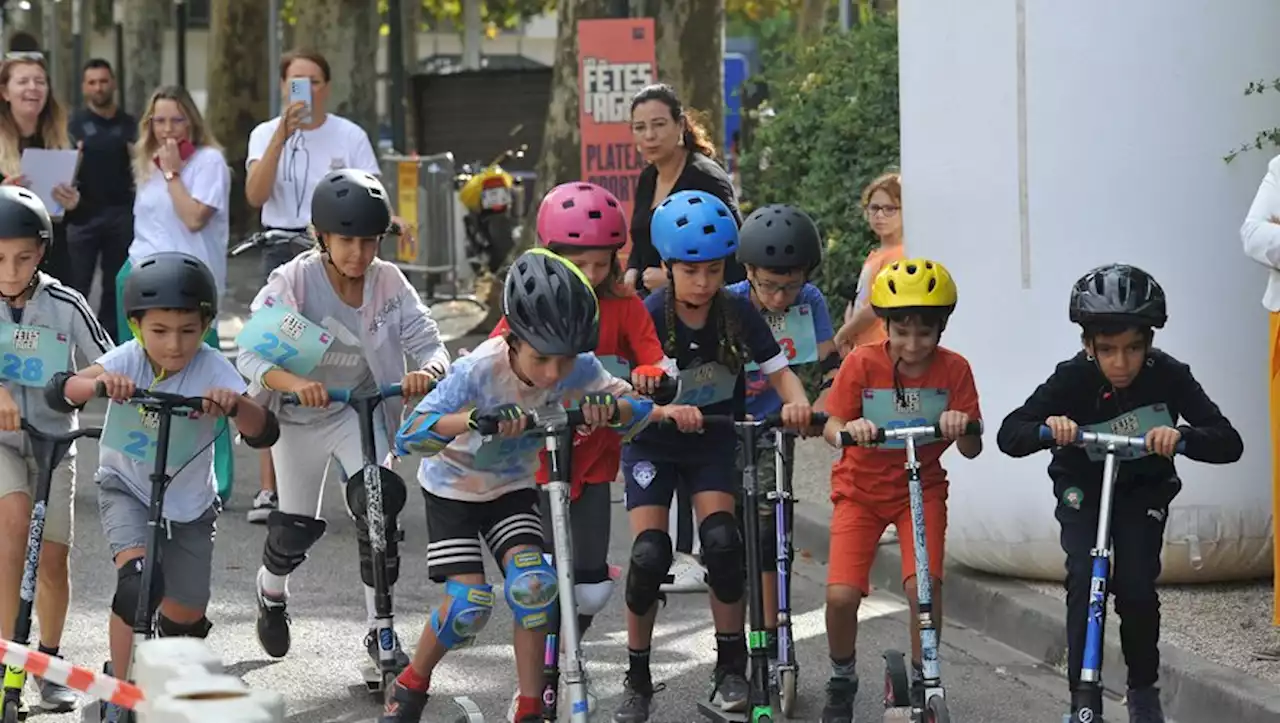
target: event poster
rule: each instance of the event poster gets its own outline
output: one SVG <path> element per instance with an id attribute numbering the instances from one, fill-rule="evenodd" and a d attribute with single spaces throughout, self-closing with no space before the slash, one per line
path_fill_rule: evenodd
<path id="1" fill-rule="evenodd" d="M 629 223 L 637 178 L 645 164 L 636 147 L 630 128 L 630 100 L 636 92 L 657 81 L 653 18 L 583 20 L 578 22 L 580 81 L 581 178 L 606 188 L 620 200 Z"/>

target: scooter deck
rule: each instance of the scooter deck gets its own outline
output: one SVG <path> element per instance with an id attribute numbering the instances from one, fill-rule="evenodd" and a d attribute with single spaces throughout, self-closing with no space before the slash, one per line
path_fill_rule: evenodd
<path id="1" fill-rule="evenodd" d="M 751 717 L 751 713 L 749 709 L 745 711 L 737 712 L 725 712 L 709 701 L 700 701 L 697 706 L 700 714 L 705 718 L 711 721 L 718 721 L 730 723 L 747 723 Z"/>

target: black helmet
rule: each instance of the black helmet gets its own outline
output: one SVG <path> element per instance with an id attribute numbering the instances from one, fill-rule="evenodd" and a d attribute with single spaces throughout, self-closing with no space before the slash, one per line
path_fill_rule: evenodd
<path id="1" fill-rule="evenodd" d="M 353 237 L 371 237 L 386 234 L 391 224 L 392 212 L 387 193 L 378 178 L 366 172 L 352 169 L 344 169 L 329 172 L 317 185 L 313 194 L 311 210 L 312 224 L 317 232 L 332 233 Z"/>
<path id="2" fill-rule="evenodd" d="M 514 261 L 506 278 L 503 303 L 504 314 L 512 331 L 541 354 L 549 356 L 571 356 L 596 350 L 598 342 L 599 322 L 598 301 L 590 282 L 574 264 L 542 247 L 525 252 Z"/>
<path id="3" fill-rule="evenodd" d="M 0 186 L 0 238 L 36 238 L 43 245 L 52 242 L 53 226 L 48 211 L 38 196 L 25 188 L 14 186 Z"/>
<path id="4" fill-rule="evenodd" d="M 1137 267 L 1121 264 L 1112 264 L 1093 269 L 1078 280 L 1072 290 L 1069 308 L 1070 322 L 1086 326 L 1101 324 L 1129 324 L 1142 327 L 1162 328 L 1167 320 L 1166 298 L 1163 290 L 1151 275 Z"/>
<path id="5" fill-rule="evenodd" d="M 217 313 L 218 290 L 212 273 L 197 257 L 177 252 L 162 252 L 143 258 L 134 265 L 124 284 L 123 305 L 126 316 L 131 318 L 140 312 L 151 309 L 174 309 L 198 311 L 212 319 Z"/>
<path id="6" fill-rule="evenodd" d="M 762 207 L 751 213 L 743 223 L 739 233 L 737 260 L 744 264 L 772 268 L 803 268 L 810 272 L 821 263 L 823 256 L 823 245 L 817 228 L 811 217 L 802 210 L 791 205 L 775 204 Z"/>

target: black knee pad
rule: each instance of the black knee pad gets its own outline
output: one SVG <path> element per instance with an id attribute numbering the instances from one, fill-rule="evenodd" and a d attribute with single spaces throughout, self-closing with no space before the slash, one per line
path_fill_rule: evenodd
<path id="1" fill-rule="evenodd" d="M 642 531 L 634 541 L 627 575 L 625 596 L 628 608 L 637 615 L 646 615 L 661 597 L 660 589 L 673 562 L 673 551 L 671 538 L 667 533 L 656 529 Z"/>
<path id="2" fill-rule="evenodd" d="M 403 531 L 398 528 L 397 516 L 407 502 L 407 491 L 403 480 L 391 470 L 378 466 L 384 520 L 385 550 L 387 585 L 393 585 L 398 581 L 400 560 L 397 546 L 403 539 Z M 361 576 L 365 585 L 373 586 L 373 551 L 368 532 L 367 519 L 367 488 L 362 470 L 346 479 L 345 493 L 348 510 L 356 524 Z"/>
<path id="3" fill-rule="evenodd" d="M 201 639 L 206 639 L 213 626 L 206 616 L 193 623 L 185 624 L 174 622 L 161 614 L 157 616 L 156 633 L 157 637 L 187 637 Z"/>
<path id="4" fill-rule="evenodd" d="M 271 574 L 284 576 L 290 574 L 306 560 L 308 550 L 323 536 L 326 529 L 326 521 L 305 516 L 286 513 L 277 510 L 270 513 L 267 520 L 268 529 L 263 554 L 263 565 Z"/>
<path id="5" fill-rule="evenodd" d="M 111 605 L 112 612 L 132 627 L 136 624 L 139 596 L 143 594 L 142 587 L 143 568 L 145 564 L 145 558 L 139 557 L 118 568 L 117 586 Z M 148 603 L 147 619 L 149 620 L 154 616 L 163 595 L 162 569 L 158 566 L 153 570 Z"/>
<path id="6" fill-rule="evenodd" d="M 716 512 L 704 519 L 699 527 L 699 534 L 702 550 L 702 559 L 707 571 L 707 583 L 718 600 L 727 603 L 736 603 L 743 598 L 745 582 L 744 559 L 744 546 L 738 525 L 731 512 Z"/>

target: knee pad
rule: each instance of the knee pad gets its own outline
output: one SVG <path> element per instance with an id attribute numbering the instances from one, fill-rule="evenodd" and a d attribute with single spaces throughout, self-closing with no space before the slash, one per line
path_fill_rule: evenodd
<path id="1" fill-rule="evenodd" d="M 610 578 L 608 568 L 606 567 L 599 570 L 575 572 L 574 598 L 577 611 L 580 616 L 594 616 L 598 614 L 605 608 L 613 593 L 616 585 L 615 581 Z"/>
<path id="2" fill-rule="evenodd" d="M 736 521 L 730 512 L 716 512 L 706 518 L 699 527 L 699 534 L 702 550 L 702 559 L 707 570 L 707 583 L 718 600 L 727 603 L 735 603 L 741 600 L 744 593 L 745 580 L 743 540 Z"/>
<path id="3" fill-rule="evenodd" d="M 161 614 L 157 616 L 156 633 L 157 637 L 187 637 L 201 639 L 206 639 L 213 626 L 206 616 L 193 623 L 188 624 L 176 623 Z"/>
<path id="4" fill-rule="evenodd" d="M 487 584 L 471 585 L 451 580 L 446 583 L 445 594 L 450 598 L 446 609 L 437 608 L 432 614 L 430 624 L 439 642 L 447 649 L 466 647 L 474 642 L 475 637 L 483 630 L 491 615 L 494 605 L 493 587 Z"/>
<path id="5" fill-rule="evenodd" d="M 144 594 L 142 587 L 143 568 L 145 564 L 145 558 L 139 557 L 118 568 L 118 577 L 116 590 L 111 605 L 112 612 L 132 627 L 138 623 L 136 619 L 139 602 L 139 596 Z M 162 570 L 157 566 L 153 571 L 150 593 L 148 597 L 147 620 L 151 620 L 155 614 L 163 594 Z"/>
<path id="6" fill-rule="evenodd" d="M 633 544 L 627 576 L 625 594 L 627 606 L 635 615 L 646 615 L 662 597 L 660 589 L 673 562 L 673 551 L 671 537 L 661 530 L 651 529 L 642 532 L 637 536 Z"/>
<path id="7" fill-rule="evenodd" d="M 504 594 L 517 624 L 526 629 L 535 629 L 545 626 L 555 616 L 558 597 L 558 586 L 556 570 L 545 558 L 542 552 L 537 550 L 526 550 L 513 554 L 505 569 Z"/>
<path id="8" fill-rule="evenodd" d="M 269 514 L 267 522 L 268 529 L 263 554 L 263 566 L 273 574 L 283 576 L 291 573 L 305 561 L 309 550 L 324 534 L 326 527 L 326 521 L 305 516 L 286 513 L 276 510 Z"/>

